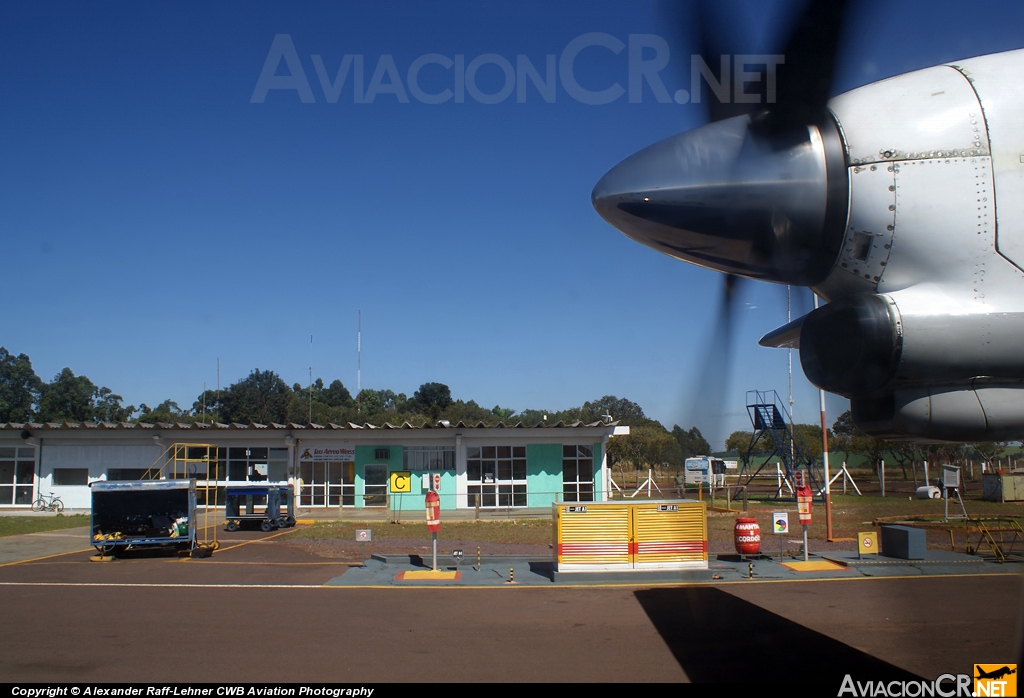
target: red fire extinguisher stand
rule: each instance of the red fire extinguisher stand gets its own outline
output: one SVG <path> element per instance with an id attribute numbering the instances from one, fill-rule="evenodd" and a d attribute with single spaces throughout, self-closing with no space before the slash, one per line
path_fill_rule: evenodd
<path id="1" fill-rule="evenodd" d="M 433 550 L 432 559 L 432 567 L 433 571 L 437 571 L 437 534 L 440 528 L 440 515 L 439 496 L 436 491 L 431 490 L 427 492 L 425 499 L 426 514 L 426 518 L 428 530 L 432 535 L 432 546 Z"/>

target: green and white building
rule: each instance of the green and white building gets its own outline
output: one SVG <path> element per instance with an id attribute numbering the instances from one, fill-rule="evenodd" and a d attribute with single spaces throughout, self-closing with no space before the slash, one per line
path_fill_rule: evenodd
<path id="1" fill-rule="evenodd" d="M 418 425 L 326 424 L 48 423 L 0 424 L 0 508 L 29 507 L 40 494 L 58 494 L 67 508 L 86 509 L 91 505 L 90 484 L 97 481 L 140 479 L 166 463 L 176 444 L 188 445 L 188 477 L 220 486 L 247 481 L 264 481 L 294 484 L 298 507 L 383 507 L 414 509 L 421 507 L 425 488 L 437 483 L 442 509 L 549 507 L 553 501 L 606 501 L 610 488 L 606 443 L 613 437 L 628 434 L 630 428 L 607 422 L 563 424 L 468 425 L 443 421 Z"/>

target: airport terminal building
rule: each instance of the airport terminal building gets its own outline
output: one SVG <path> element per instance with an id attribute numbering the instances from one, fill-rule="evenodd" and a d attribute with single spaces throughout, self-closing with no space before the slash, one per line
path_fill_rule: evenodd
<path id="1" fill-rule="evenodd" d="M 135 480 L 156 477 L 195 477 L 199 485 L 216 483 L 220 487 L 248 481 L 294 484 L 298 507 L 382 507 L 421 510 L 425 491 L 433 483 L 439 492 L 442 509 L 549 507 L 553 501 L 606 501 L 610 485 L 606 445 L 612 437 L 629 434 L 629 428 L 606 422 L 467 426 L 444 421 L 419 425 L 317 424 L 90 423 L 0 424 L 0 508 L 28 508 L 39 495 L 58 494 L 69 509 L 88 509 L 91 505 L 90 485 L 96 481 Z M 188 453 L 187 475 L 168 466 L 173 453 Z"/>

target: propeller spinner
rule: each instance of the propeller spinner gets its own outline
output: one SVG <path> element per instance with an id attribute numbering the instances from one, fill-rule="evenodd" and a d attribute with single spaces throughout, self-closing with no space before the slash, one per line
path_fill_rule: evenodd
<path id="1" fill-rule="evenodd" d="M 836 261 L 842 244 L 847 212 L 848 183 L 841 141 L 834 122 L 785 129 L 765 128 L 762 121 L 743 115 L 708 124 L 652 145 L 621 162 L 600 180 L 592 192 L 593 205 L 603 218 L 631 238 L 667 255 L 718 271 L 766 281 L 810 286 L 824 279 Z"/>

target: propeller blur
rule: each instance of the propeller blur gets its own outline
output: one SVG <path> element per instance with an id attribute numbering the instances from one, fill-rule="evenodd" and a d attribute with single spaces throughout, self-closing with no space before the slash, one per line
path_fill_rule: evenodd
<path id="1" fill-rule="evenodd" d="M 672 257 L 731 275 L 808 287 L 829 303 L 761 338 L 763 346 L 798 347 L 805 375 L 818 387 L 850 398 L 854 422 L 867 433 L 890 438 L 965 441 L 1024 439 L 1024 265 L 1024 95 L 1015 87 L 1024 71 L 1024 50 L 993 54 L 924 69 L 862 87 L 823 103 L 822 70 L 831 71 L 839 15 L 817 18 L 822 3 L 811 3 L 808 14 L 826 23 L 833 43 L 786 53 L 779 71 L 779 107 L 759 105 L 652 145 L 615 166 L 595 186 L 591 200 L 602 217 L 629 237 Z M 811 25 L 802 20 L 787 46 L 802 46 Z M 806 65 L 817 61 L 826 66 L 809 75 Z"/>

